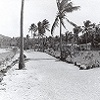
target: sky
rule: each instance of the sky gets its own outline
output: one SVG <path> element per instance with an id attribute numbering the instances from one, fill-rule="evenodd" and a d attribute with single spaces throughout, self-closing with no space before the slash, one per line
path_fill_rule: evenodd
<path id="1" fill-rule="evenodd" d="M 50 29 L 54 21 L 55 17 L 57 13 L 57 11 L 56 0 L 25 0 L 24 11 L 24 36 L 28 35 L 27 34 L 31 35 L 31 33 L 28 33 L 28 29 L 31 24 L 33 23 L 37 24 L 38 22 L 43 20 L 44 19 L 48 19 L 50 23 Z M 12 37 L 19 37 L 20 35 L 20 16 L 21 0 L 0 0 L 0 34 Z M 100 21 L 100 15 L 99 11 L 100 7 L 100 0 L 72 0 L 73 4 L 76 5 L 80 6 L 80 9 L 77 11 L 70 13 L 66 15 L 68 19 L 72 21 L 78 25 L 83 25 L 83 21 L 87 20 L 91 20 L 91 22 L 96 23 L 98 24 Z M 69 31 L 72 31 L 72 28 L 74 28 L 65 21 L 66 26 Z M 57 28 L 54 33 L 55 35 L 59 34 L 59 29 Z M 47 32 L 47 35 L 50 35 L 50 32 Z"/>

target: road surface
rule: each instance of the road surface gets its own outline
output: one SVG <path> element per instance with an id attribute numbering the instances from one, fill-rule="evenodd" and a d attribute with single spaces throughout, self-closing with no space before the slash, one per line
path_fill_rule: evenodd
<path id="1" fill-rule="evenodd" d="M 26 62 L 26 70 L 16 70 L 18 69 L 18 65 L 16 65 L 10 70 L 9 70 L 7 74 L 4 78 L 0 85 L 0 100 L 100 100 L 100 69 L 84 70 L 80 70 L 75 66 L 72 64 L 68 64 L 48 55 L 48 54 L 37 52 L 28 51 L 27 53 L 26 51 L 27 58 L 31 59 L 30 60 Z"/>

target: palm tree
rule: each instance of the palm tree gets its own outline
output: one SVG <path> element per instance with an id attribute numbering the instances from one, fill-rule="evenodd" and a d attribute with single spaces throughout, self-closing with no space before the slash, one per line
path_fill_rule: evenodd
<path id="1" fill-rule="evenodd" d="M 74 43 L 75 41 L 77 45 L 78 44 L 79 34 L 82 30 L 83 29 L 79 26 L 73 28 L 74 36 Z"/>
<path id="2" fill-rule="evenodd" d="M 22 0 L 21 8 L 21 12 L 20 25 L 20 51 L 19 64 L 19 69 L 23 69 L 25 66 L 24 61 L 24 57 L 23 53 L 24 45 L 23 32 L 23 18 L 24 4 L 24 0 Z"/>
<path id="3" fill-rule="evenodd" d="M 37 27 L 34 23 L 32 24 L 31 25 L 29 29 L 29 33 L 31 30 L 31 34 L 33 37 L 36 36 L 36 32 L 38 28 Z"/>
<path id="4" fill-rule="evenodd" d="M 47 29 L 48 32 L 49 30 L 50 32 L 49 28 L 49 24 L 50 25 L 48 20 L 44 19 L 41 23 L 39 20 L 38 25 L 38 34 L 40 34 L 40 36 L 44 36 Z"/>
<path id="5" fill-rule="evenodd" d="M 46 30 L 49 31 L 51 31 L 49 29 L 49 25 L 50 25 L 48 20 L 44 19 L 42 22 L 38 22 L 38 33 L 41 38 L 42 36 L 42 50 L 44 53 L 44 46 L 45 42 L 44 44 L 44 38 L 43 38 L 45 35 Z"/>
<path id="6" fill-rule="evenodd" d="M 32 31 L 32 32 L 36 33 L 36 31 L 38 31 L 38 41 L 40 39 L 40 36 L 42 38 L 42 51 L 44 51 L 44 46 L 43 45 L 45 44 L 43 42 L 45 42 L 43 41 L 43 38 L 45 36 L 45 33 L 47 29 L 47 31 L 51 31 L 49 30 L 49 26 L 50 24 L 49 24 L 49 21 L 47 19 L 44 19 L 42 22 L 39 21 L 37 24 L 37 26 L 34 23 L 33 24 L 31 24 L 30 28 L 29 28 L 29 31 Z M 40 41 L 39 41 L 40 42 Z"/>
<path id="7" fill-rule="evenodd" d="M 73 10 L 78 10 L 79 8 L 79 6 L 73 6 L 73 4 L 74 3 L 70 2 L 70 0 L 56 0 L 58 11 L 57 15 L 51 29 L 51 34 L 53 35 L 54 30 L 57 25 L 58 27 L 58 23 L 60 20 L 60 59 L 63 60 L 63 56 L 62 52 L 63 54 L 62 45 L 62 26 L 66 29 L 65 25 L 64 24 L 63 20 L 66 19 L 66 13 L 69 13 L 75 11 Z"/>
<path id="8" fill-rule="evenodd" d="M 73 36 L 72 32 L 66 31 L 65 33 L 65 37 L 66 45 L 69 41 L 70 43 L 73 38 Z"/>
<path id="9" fill-rule="evenodd" d="M 86 40 L 86 51 L 87 49 L 87 45 L 88 39 L 90 28 L 92 24 L 91 25 L 91 21 L 88 20 L 84 21 L 84 24 L 82 34 L 83 32 Z"/>
<path id="10" fill-rule="evenodd" d="M 31 35 L 33 39 L 32 42 L 35 44 L 35 36 L 37 35 L 36 32 L 38 28 L 37 27 L 34 23 L 32 24 L 31 25 L 29 29 L 29 32 L 31 32 Z M 35 45 L 34 46 L 34 51 L 35 49 Z"/>

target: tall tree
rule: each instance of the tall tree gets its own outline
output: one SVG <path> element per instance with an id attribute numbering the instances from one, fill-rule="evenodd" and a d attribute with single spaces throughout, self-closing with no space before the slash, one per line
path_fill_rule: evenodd
<path id="1" fill-rule="evenodd" d="M 51 31 L 49 29 L 49 25 L 50 25 L 48 20 L 46 19 L 45 19 L 41 22 L 39 21 L 36 26 L 33 22 L 33 25 L 32 23 L 29 29 L 29 31 L 35 32 L 38 31 L 38 39 L 40 40 L 41 37 L 42 39 L 41 43 L 42 41 L 42 51 L 44 51 L 44 46 L 43 48 L 44 43 L 43 42 L 43 38 L 45 35 L 46 30 L 49 31 Z M 40 41 L 39 40 L 39 42 L 40 42 Z"/>
<path id="2" fill-rule="evenodd" d="M 77 45 L 78 44 L 79 34 L 82 30 L 82 29 L 79 25 L 78 27 L 74 27 L 73 29 L 74 35 L 74 43 L 75 41 Z"/>
<path id="3" fill-rule="evenodd" d="M 31 35 L 33 39 L 32 42 L 34 47 L 33 47 L 35 51 L 35 37 L 38 35 L 36 33 L 38 28 L 34 23 L 32 24 L 31 25 L 29 29 L 29 32 L 31 32 Z"/>
<path id="4" fill-rule="evenodd" d="M 73 40 L 73 36 L 72 32 L 66 31 L 65 34 L 65 40 L 67 44 L 68 42 L 71 43 L 72 38 Z"/>
<path id="5" fill-rule="evenodd" d="M 83 32 L 86 40 L 86 49 L 87 51 L 87 46 L 89 33 L 91 25 L 92 25 L 90 20 L 86 20 L 85 22 L 84 20 L 84 24 L 82 32 L 82 34 Z"/>
<path id="6" fill-rule="evenodd" d="M 36 36 L 36 32 L 38 28 L 37 27 L 34 23 L 32 24 L 31 25 L 29 29 L 29 32 L 31 32 L 31 36 L 33 37 Z"/>
<path id="7" fill-rule="evenodd" d="M 54 22 L 52 26 L 51 33 L 52 34 L 53 34 L 55 27 L 58 26 L 58 22 L 60 21 L 60 59 L 63 60 L 63 56 L 62 43 L 62 25 L 66 30 L 65 24 L 64 26 L 64 21 L 62 20 L 66 19 L 66 13 L 69 13 L 75 11 L 73 10 L 78 10 L 79 8 L 79 6 L 73 6 L 73 4 L 74 3 L 70 2 L 70 0 L 56 0 L 58 11 L 57 15 Z"/>
<path id="8" fill-rule="evenodd" d="M 45 45 L 43 37 L 45 36 L 46 29 L 47 31 L 51 31 L 49 29 L 49 25 L 50 25 L 48 20 L 46 19 L 44 19 L 41 23 L 39 20 L 38 25 L 38 33 L 41 38 L 42 36 L 42 50 L 44 53 L 44 43 Z"/>
<path id="9" fill-rule="evenodd" d="M 19 64 L 19 69 L 23 69 L 25 67 L 24 60 L 23 49 L 24 51 L 24 44 L 23 31 L 23 19 L 24 5 L 24 0 L 22 0 L 21 7 L 21 11 L 20 24 L 20 51 Z"/>

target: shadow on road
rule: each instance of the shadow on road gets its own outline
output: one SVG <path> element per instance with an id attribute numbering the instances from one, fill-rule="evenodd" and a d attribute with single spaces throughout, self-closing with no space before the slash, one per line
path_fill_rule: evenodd
<path id="1" fill-rule="evenodd" d="M 56 59 L 48 58 L 29 58 L 25 59 L 25 61 L 34 60 L 34 61 L 45 60 L 55 60 L 56 62 Z"/>

